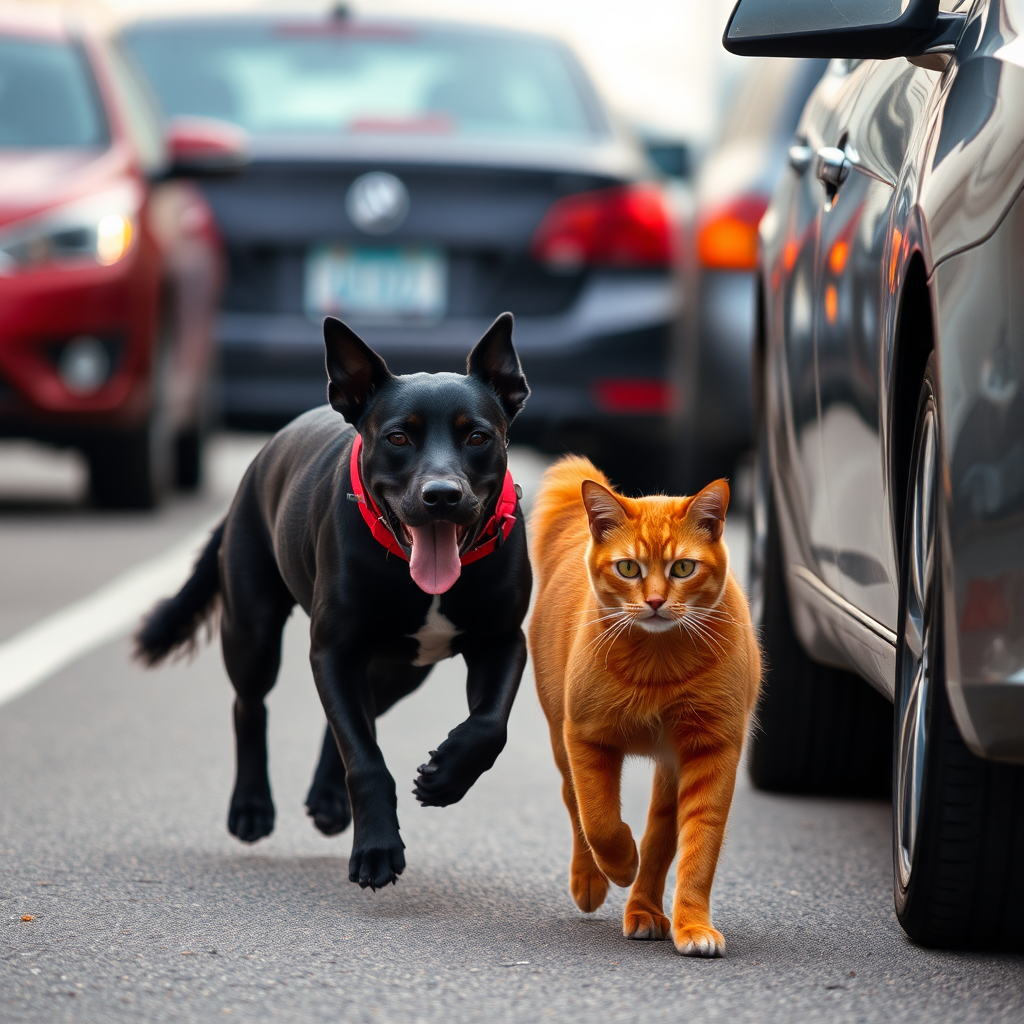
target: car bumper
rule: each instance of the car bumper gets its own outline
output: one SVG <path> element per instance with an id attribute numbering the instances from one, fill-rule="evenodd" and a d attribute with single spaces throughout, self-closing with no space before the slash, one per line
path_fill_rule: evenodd
<path id="1" fill-rule="evenodd" d="M 568 314 L 550 317 L 520 317 L 515 321 L 515 341 L 532 393 L 515 427 L 517 439 L 554 446 L 558 435 L 578 429 L 608 430 L 632 436 L 657 423 L 659 431 L 668 423 L 667 365 L 670 340 L 677 325 L 681 302 L 677 285 L 663 276 L 620 279 L 595 276 Z M 275 427 L 327 399 L 321 323 L 303 315 L 225 313 L 221 317 L 218 331 L 223 379 L 222 405 L 227 421 L 236 426 Z M 382 355 L 395 373 L 452 371 L 465 372 L 466 355 L 490 323 L 482 319 L 446 320 L 434 325 L 417 327 L 364 324 L 353 319 L 350 324 Z M 610 380 L 663 382 L 661 406 L 640 395 L 640 402 L 611 409 L 601 383 Z"/>
<path id="2" fill-rule="evenodd" d="M 25 437 L 73 443 L 82 431 L 128 428 L 144 418 L 149 405 L 149 370 L 154 307 L 146 299 L 147 289 L 139 287 L 138 260 L 131 256 L 111 267 L 93 266 L 38 270 L 0 278 L 0 317 L 4 326 L 0 342 L 0 435 Z M 86 394 L 67 388 L 57 368 L 63 345 L 84 335 L 98 340 L 107 352 L 111 370 L 104 384 Z"/>
<path id="3" fill-rule="evenodd" d="M 946 482 L 945 634 L 949 700 L 965 742 L 977 754 L 995 759 L 1024 763 L 1024 295 L 1015 284 L 1024 265 L 1024 202 L 1018 201 L 992 237 L 982 244 L 943 262 L 934 272 Z"/>

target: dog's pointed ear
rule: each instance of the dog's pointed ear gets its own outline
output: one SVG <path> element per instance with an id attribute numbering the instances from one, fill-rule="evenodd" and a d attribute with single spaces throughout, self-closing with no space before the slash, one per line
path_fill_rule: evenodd
<path id="1" fill-rule="evenodd" d="M 495 394 L 505 414 L 508 424 L 521 411 L 530 393 L 519 359 L 512 342 L 513 318 L 511 313 L 506 312 L 499 316 L 470 353 L 467 362 L 468 374 L 486 383 Z"/>
<path id="2" fill-rule="evenodd" d="M 597 482 L 587 479 L 582 482 L 581 488 L 582 498 L 588 517 L 591 534 L 596 541 L 601 542 L 611 530 L 627 521 L 629 513 L 615 494 Z"/>
<path id="3" fill-rule="evenodd" d="M 368 346 L 344 323 L 334 317 L 327 317 L 324 322 L 324 335 L 326 351 L 326 367 L 329 380 L 328 397 L 331 406 L 343 416 L 350 425 L 357 426 L 375 392 L 392 376 L 383 359 Z"/>
<path id="4" fill-rule="evenodd" d="M 721 538 L 724 528 L 726 514 L 730 498 L 730 489 L 726 479 L 719 479 L 708 485 L 693 497 L 687 509 L 686 518 L 708 533 L 713 541 L 717 541 Z"/>

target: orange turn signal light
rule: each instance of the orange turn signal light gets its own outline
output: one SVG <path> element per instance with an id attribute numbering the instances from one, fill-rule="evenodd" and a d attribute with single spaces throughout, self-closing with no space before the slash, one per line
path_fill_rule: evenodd
<path id="1" fill-rule="evenodd" d="M 768 205 L 768 198 L 761 196 L 744 196 L 711 212 L 700 220 L 697 235 L 697 257 L 702 266 L 709 269 L 732 270 L 751 270 L 756 267 L 758 252 L 758 225 Z"/>

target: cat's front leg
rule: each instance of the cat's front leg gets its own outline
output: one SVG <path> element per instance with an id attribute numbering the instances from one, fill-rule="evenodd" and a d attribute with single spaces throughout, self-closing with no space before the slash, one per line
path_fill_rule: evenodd
<path id="1" fill-rule="evenodd" d="M 630 829 L 621 819 L 620 789 L 621 773 L 624 755 L 621 749 L 598 744 L 580 735 L 571 722 L 565 724 L 566 748 L 584 834 L 600 870 L 616 885 L 627 888 L 635 880 L 640 858 Z"/>
<path id="2" fill-rule="evenodd" d="M 725 954 L 725 936 L 711 925 L 710 894 L 733 794 L 741 746 L 710 747 L 685 755 L 680 764 L 680 783 L 678 801 L 679 855 L 673 910 L 672 933 L 677 952 L 683 955 L 703 957 L 717 957 Z"/>

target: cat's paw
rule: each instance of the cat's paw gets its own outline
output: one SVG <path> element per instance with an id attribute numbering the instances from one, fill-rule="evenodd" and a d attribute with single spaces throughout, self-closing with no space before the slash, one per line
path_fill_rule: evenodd
<path id="1" fill-rule="evenodd" d="M 725 943 L 724 936 L 717 930 L 707 925 L 690 925 L 673 928 L 673 939 L 677 953 L 684 956 L 707 958 L 723 957 L 725 953 Z"/>
<path id="2" fill-rule="evenodd" d="M 627 905 L 624 913 L 623 924 L 623 933 L 626 938 L 640 940 L 662 940 L 668 938 L 671 931 L 670 921 L 664 914 L 650 911 L 639 908 L 632 908 Z"/>
<path id="3" fill-rule="evenodd" d="M 574 900 L 579 909 L 586 913 L 594 912 L 602 905 L 606 898 L 609 887 L 608 879 L 594 868 L 571 871 L 570 888 Z"/>
<path id="4" fill-rule="evenodd" d="M 639 855 L 631 835 L 627 835 L 628 845 L 624 843 L 620 844 L 624 849 L 615 850 L 615 857 L 609 856 L 610 850 L 593 850 L 598 866 L 611 882 L 621 887 L 626 888 L 630 887 L 636 879 L 639 867 Z"/>

